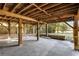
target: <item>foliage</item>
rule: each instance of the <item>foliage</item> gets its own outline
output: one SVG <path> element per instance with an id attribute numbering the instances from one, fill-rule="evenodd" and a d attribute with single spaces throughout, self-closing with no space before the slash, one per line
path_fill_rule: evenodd
<path id="1" fill-rule="evenodd" d="M 54 23 L 48 24 L 48 33 L 53 33 L 57 32 L 57 34 L 60 30 L 62 33 L 65 32 L 68 28 L 68 27 L 65 23 L 61 22 L 63 23 Z M 27 29 L 27 33 L 33 33 L 33 25 L 29 25 L 29 23 L 26 27 Z M 14 23 L 11 23 L 11 33 L 16 33 L 17 31 L 17 29 Z M 8 33 L 8 30 L 4 27 L 0 25 L 0 33 Z M 46 31 L 46 27 L 45 29 L 46 26 L 44 24 L 43 26 L 39 26 L 41 27 L 40 32 L 41 33 L 45 33 Z M 35 33 L 36 31 L 37 28 L 36 27 L 38 26 L 35 26 Z M 7 26 L 7 28 L 8 28 L 8 27 Z M 24 30 L 24 27 L 23 28 Z"/>
<path id="2" fill-rule="evenodd" d="M 8 30 L 4 27 L 0 25 L 0 34 L 7 34 L 8 32 Z"/>
<path id="3" fill-rule="evenodd" d="M 56 28 L 56 24 L 54 23 L 50 24 L 48 26 L 48 32 L 51 33 L 51 32 L 55 33 Z"/>
<path id="4" fill-rule="evenodd" d="M 53 24 L 49 24 L 48 28 L 48 32 L 51 33 L 59 32 L 59 31 L 63 32 L 67 30 L 68 28 L 66 24 L 64 23 L 51 23 Z"/>
<path id="5" fill-rule="evenodd" d="M 63 23 L 63 24 L 60 25 L 61 28 L 60 29 L 61 33 L 62 32 L 66 31 L 68 27 L 67 26 L 67 25 Z"/>

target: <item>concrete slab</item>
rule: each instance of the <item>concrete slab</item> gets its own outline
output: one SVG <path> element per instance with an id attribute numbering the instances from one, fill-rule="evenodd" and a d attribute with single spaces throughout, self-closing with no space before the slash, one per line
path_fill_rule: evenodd
<path id="1" fill-rule="evenodd" d="M 24 43 L 23 46 L 19 46 L 7 47 L 0 48 L 0 56 L 79 56 L 79 52 L 78 51 L 74 51 L 73 47 L 73 43 L 72 43 L 68 41 L 63 41 L 51 39 L 49 38 L 50 39 L 46 38 L 48 39 L 44 38 L 40 38 L 40 40 L 38 41 L 36 41 L 36 37 L 34 36 L 26 36 L 22 39 L 24 40 L 23 43 Z M 8 43 L 8 45 L 11 44 L 17 44 L 17 42 L 12 42 L 14 43 Z"/>

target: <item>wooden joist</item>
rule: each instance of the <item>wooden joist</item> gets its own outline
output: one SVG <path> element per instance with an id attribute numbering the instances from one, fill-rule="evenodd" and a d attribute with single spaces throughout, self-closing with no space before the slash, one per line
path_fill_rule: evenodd
<path id="1" fill-rule="evenodd" d="M 62 10 L 67 8 L 73 6 L 74 4 L 66 4 L 66 5 L 63 5 L 61 4 L 62 6 L 57 8 L 54 8 L 54 9 L 53 8 L 50 11 L 48 10 L 48 12 L 53 12 L 53 11 Z M 60 4 L 59 4 L 60 5 Z M 53 10 L 52 10 L 53 9 Z"/>
<path id="2" fill-rule="evenodd" d="M 26 4 L 28 5 L 24 7 L 26 8 L 22 8 L 24 9 L 18 7 L 26 5 L 22 3 L 17 3 L 17 5 L 6 3 L 2 6 L 4 6 L 2 11 L 2 9 L 0 9 L 0 15 L 4 15 L 8 16 L 22 19 L 26 21 L 26 23 L 28 19 L 28 21 L 32 21 L 36 23 L 37 22 L 39 22 L 36 20 L 40 19 L 38 20 L 44 22 L 44 21 L 49 22 L 51 22 L 51 19 L 54 23 L 54 20 L 52 19 L 56 18 L 61 17 L 65 14 L 75 14 L 77 9 L 79 6 L 79 4 L 71 3 L 66 4 L 62 3 L 54 3 L 56 4 L 50 3 L 51 4 L 47 3 L 45 3 L 41 4 L 43 3 L 38 4 L 34 3 Z M 8 10 L 5 9 L 9 8 L 8 9 Z M 16 12 L 16 13 L 13 12 L 17 11 Z M 56 19 L 57 20 L 59 21 L 60 20 Z M 8 12 L 10 13 L 5 13 Z M 29 16 L 31 17 L 26 17 Z M 26 11 L 27 9 L 27 13 Z M 63 21 L 62 19 L 61 21 Z M 26 16 L 23 16 L 24 15 Z M 31 18 L 32 17 L 34 18 Z"/>
<path id="3" fill-rule="evenodd" d="M 46 10 L 54 7 L 59 5 L 61 4 L 54 4 L 56 5 L 45 7 L 47 8 L 43 8 L 43 12 L 48 16 L 52 16 L 50 14 L 46 12 Z M 42 11 L 41 7 L 39 7 L 40 9 L 39 8 L 40 11 L 35 12 L 31 14 L 31 16 L 35 14 L 37 14 L 41 12 Z M 36 7 L 38 7 L 37 5 Z"/>
<path id="4" fill-rule="evenodd" d="M 32 12 L 36 10 L 38 8 L 35 8 L 31 10 L 23 14 L 23 15 L 27 15 L 27 14 Z M 40 6 L 38 7 L 42 7 L 48 4 L 46 3 L 44 4 L 43 4 Z"/>
<path id="5" fill-rule="evenodd" d="M 46 14 L 46 15 L 51 16 L 50 14 L 49 14 L 44 10 L 39 7 L 35 4 L 33 2 L 32 6 L 33 5 L 38 9 Z"/>
<path id="6" fill-rule="evenodd" d="M 75 9 L 79 7 L 78 5 L 76 6 L 74 6 L 70 8 L 65 8 L 54 12 L 53 10 L 48 12 L 51 14 L 55 14 L 50 17 L 51 18 L 58 16 L 56 15 L 61 16 L 60 14 L 64 14 L 63 15 L 67 13 L 75 11 L 72 9 Z M 41 14 L 35 12 L 35 13 L 30 16 L 38 17 L 37 16 L 43 15 L 43 13 L 39 13 Z M 47 17 L 46 15 L 45 17 Z M 72 4 L 71 3 L 71 5 L 72 5 Z M 65 5 L 65 7 L 66 7 L 66 6 Z M 36 14 L 36 15 L 35 16 L 35 14 Z M 54 16 L 55 15 L 57 16 Z M 48 19 L 49 19 L 49 18 L 48 17 Z"/>
<path id="7" fill-rule="evenodd" d="M 63 3 L 56 3 L 56 4 L 49 6 L 43 8 L 44 10 L 48 10 L 49 9 L 57 6 Z"/>
<path id="8" fill-rule="evenodd" d="M 21 3 L 18 3 L 12 10 L 11 12 L 14 12 L 16 8 L 20 7 Z"/>
<path id="9" fill-rule="evenodd" d="M 3 10 L 5 10 L 6 6 L 6 2 L 3 7 Z"/>
<path id="10" fill-rule="evenodd" d="M 32 6 L 33 5 L 30 5 L 20 11 L 18 14 L 19 14 Z"/>
<path id="11" fill-rule="evenodd" d="M 11 12 L 5 11 L 0 9 L 0 15 L 4 15 L 13 17 L 23 19 L 31 21 L 38 22 L 34 19 L 29 17 L 16 14 Z"/>
<path id="12" fill-rule="evenodd" d="M 62 14 L 68 13 L 68 12 L 74 12 L 72 10 L 76 11 L 74 9 L 78 8 L 79 7 L 78 5 L 77 6 L 74 6 L 73 4 L 68 4 L 68 5 L 62 7 L 60 7 L 53 10 L 48 11 L 49 14 L 55 14 L 51 16 L 52 18 L 55 17 L 54 15 L 57 15 L 57 16 L 62 13 Z M 36 18 L 37 16 L 44 15 L 42 13 L 39 13 L 40 11 L 37 11 L 37 12 L 33 13 L 30 16 L 35 16 Z M 68 8 L 68 6 L 73 6 L 73 7 L 70 7 Z M 55 11 L 55 10 L 58 10 L 58 11 Z M 58 9 L 60 9 L 59 11 Z M 47 17 L 46 15 L 45 17 Z M 62 9 L 62 8 L 64 8 Z M 55 11 L 55 12 L 54 11 Z"/>

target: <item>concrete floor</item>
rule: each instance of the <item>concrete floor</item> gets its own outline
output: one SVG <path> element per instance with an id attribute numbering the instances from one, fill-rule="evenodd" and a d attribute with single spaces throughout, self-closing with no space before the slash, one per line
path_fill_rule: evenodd
<path id="1" fill-rule="evenodd" d="M 79 56 L 79 52 L 78 51 L 74 51 L 73 47 L 73 43 L 72 43 L 68 41 L 64 41 L 56 40 L 48 38 L 40 38 L 40 40 L 38 41 L 36 41 L 36 37 L 31 36 L 27 36 L 22 39 L 24 39 L 23 44 L 24 42 L 23 46 L 16 46 L 10 47 L 12 46 L 4 47 L 0 47 L 0 56 Z M 15 44 L 18 43 L 14 41 L 7 43 L 4 45 L 9 45 L 14 43 L 15 42 Z M 0 45 L 2 44 L 1 42 Z"/>

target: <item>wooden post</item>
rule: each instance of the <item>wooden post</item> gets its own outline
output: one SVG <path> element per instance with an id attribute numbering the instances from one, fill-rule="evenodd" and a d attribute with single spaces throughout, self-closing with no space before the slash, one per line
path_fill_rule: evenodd
<path id="1" fill-rule="evenodd" d="M 46 36 L 48 36 L 48 24 L 46 24 Z"/>
<path id="2" fill-rule="evenodd" d="M 22 44 L 22 21 L 23 20 L 19 19 L 18 30 L 18 45 L 21 46 Z"/>
<path id="3" fill-rule="evenodd" d="M 26 25 L 25 23 L 25 36 L 27 32 L 26 29 L 27 31 Z"/>
<path id="4" fill-rule="evenodd" d="M 23 34 L 26 35 L 26 24 L 22 24 L 24 25 L 23 28 Z"/>
<path id="5" fill-rule="evenodd" d="M 37 40 L 39 40 L 39 21 L 37 24 Z"/>
<path id="6" fill-rule="evenodd" d="M 16 33 L 18 36 L 18 24 L 16 27 L 17 32 Z"/>
<path id="7" fill-rule="evenodd" d="M 29 25 L 27 23 L 27 35 L 29 32 Z"/>
<path id="8" fill-rule="evenodd" d="M 33 25 L 33 35 L 35 35 L 35 25 Z"/>
<path id="9" fill-rule="evenodd" d="M 8 20 L 8 33 L 10 38 L 11 34 L 11 29 L 10 26 L 11 28 L 10 20 Z"/>
<path id="10" fill-rule="evenodd" d="M 74 23 L 73 34 L 74 44 L 74 48 L 75 50 L 79 50 L 79 45 L 78 32 L 78 17 L 75 17 L 74 19 Z"/>

